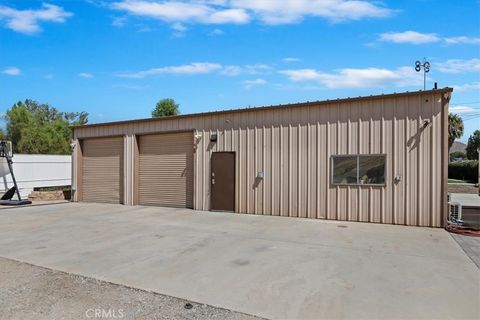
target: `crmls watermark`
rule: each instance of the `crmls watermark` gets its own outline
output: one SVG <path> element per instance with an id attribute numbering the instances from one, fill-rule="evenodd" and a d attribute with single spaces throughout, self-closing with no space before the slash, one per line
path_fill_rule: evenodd
<path id="1" fill-rule="evenodd" d="M 85 313 L 86 318 L 93 319 L 120 319 L 124 318 L 125 314 L 123 309 L 108 309 L 92 308 L 86 310 Z"/>

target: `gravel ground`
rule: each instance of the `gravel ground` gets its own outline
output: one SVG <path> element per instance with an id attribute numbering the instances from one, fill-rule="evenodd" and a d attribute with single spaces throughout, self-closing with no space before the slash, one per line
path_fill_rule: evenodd
<path id="1" fill-rule="evenodd" d="M 224 309 L 196 303 L 177 298 L 131 288 L 81 276 L 65 273 L 7 259 L 0 257 L 0 319 L 33 319 L 37 320 L 44 319 L 223 319 L 260 319 L 252 316 Z M 191 303 L 192 309 L 184 308 L 187 303 Z"/>

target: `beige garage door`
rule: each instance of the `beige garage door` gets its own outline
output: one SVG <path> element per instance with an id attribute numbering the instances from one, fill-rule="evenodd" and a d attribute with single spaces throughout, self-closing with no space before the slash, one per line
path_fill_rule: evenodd
<path id="1" fill-rule="evenodd" d="M 150 205 L 174 207 L 193 208 L 193 133 L 190 132 L 186 133 L 177 133 L 139 136 L 139 159 L 138 202 L 142 205 Z"/>
<path id="2" fill-rule="evenodd" d="M 88 139 L 82 141 L 82 200 L 86 202 L 113 203 L 123 203 L 123 137 L 108 138 Z"/>

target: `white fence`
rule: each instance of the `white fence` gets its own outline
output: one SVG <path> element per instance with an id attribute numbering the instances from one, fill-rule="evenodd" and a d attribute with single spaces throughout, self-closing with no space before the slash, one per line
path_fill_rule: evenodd
<path id="1" fill-rule="evenodd" d="M 31 191 L 36 187 L 64 186 L 71 185 L 71 155 L 38 155 L 16 154 L 13 157 L 13 170 L 22 198 L 26 198 Z M 0 198 L 7 189 L 13 187 L 13 183 L 10 173 L 0 178 Z M 1 160 L 4 161 L 3 157 Z"/>

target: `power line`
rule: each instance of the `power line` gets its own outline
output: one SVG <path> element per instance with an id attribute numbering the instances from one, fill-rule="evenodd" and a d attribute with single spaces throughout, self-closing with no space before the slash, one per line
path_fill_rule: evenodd
<path id="1" fill-rule="evenodd" d="M 480 115 L 476 115 L 476 116 L 464 119 L 463 120 L 464 122 L 467 121 L 473 120 L 479 118 L 480 118 Z"/>
<path id="2" fill-rule="evenodd" d="M 468 117 L 466 118 L 473 116 L 480 115 L 480 113 L 478 112 L 472 112 L 465 115 L 465 117 Z"/>

